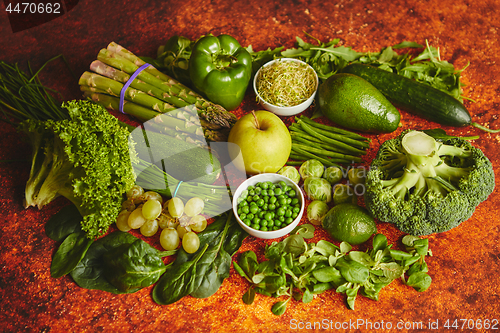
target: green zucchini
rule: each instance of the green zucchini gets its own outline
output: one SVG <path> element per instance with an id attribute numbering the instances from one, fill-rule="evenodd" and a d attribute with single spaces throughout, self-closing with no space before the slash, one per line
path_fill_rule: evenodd
<path id="1" fill-rule="evenodd" d="M 194 181 L 206 184 L 213 184 L 217 179 L 221 172 L 221 165 L 219 159 L 208 150 L 165 134 L 143 130 L 140 127 L 131 132 L 131 138 L 134 142 L 138 157 L 153 164 L 155 164 L 162 169 L 169 175 L 181 181 Z"/>
<path id="2" fill-rule="evenodd" d="M 463 104 L 451 95 L 427 85 L 394 73 L 368 65 L 362 64 L 352 64 L 345 67 L 342 72 L 356 75 L 368 81 L 374 86 L 392 103 L 397 107 L 407 111 L 408 112 L 443 125 L 458 127 L 472 125 L 488 132 L 498 132 L 498 130 L 491 130 L 471 121 L 470 114 Z"/>

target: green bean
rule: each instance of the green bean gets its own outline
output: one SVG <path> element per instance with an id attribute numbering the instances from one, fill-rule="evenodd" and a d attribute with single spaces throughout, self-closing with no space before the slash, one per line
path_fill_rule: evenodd
<path id="1" fill-rule="evenodd" d="M 363 154 L 364 152 L 365 151 L 351 146 L 347 144 L 331 138 L 325 136 L 317 132 L 310 126 L 303 122 L 301 122 L 300 127 L 301 125 L 302 129 L 310 135 L 316 137 L 316 138 L 324 141 L 325 142 L 335 146 L 344 148 L 345 150 L 354 154 Z"/>
<path id="2" fill-rule="evenodd" d="M 311 125 L 311 128 L 317 132 L 318 133 L 330 138 L 350 145 L 361 149 L 365 148 L 369 148 L 370 144 L 367 142 L 354 139 L 348 137 L 344 135 L 333 133 L 327 130 L 316 127 Z M 298 124 L 300 125 L 303 123 L 307 123 L 301 120 L 299 120 Z"/>
<path id="3" fill-rule="evenodd" d="M 335 127 L 323 124 L 316 122 L 309 118 L 303 115 L 299 118 L 295 117 L 296 121 L 301 120 L 312 126 L 329 131 L 335 132 L 350 137 L 350 138 L 365 141 L 371 141 L 363 136 L 353 132 Z"/>
<path id="4" fill-rule="evenodd" d="M 362 162 L 362 158 L 355 156 L 342 154 L 322 149 L 320 149 L 306 145 L 294 143 L 292 143 L 292 146 L 294 146 L 309 152 L 312 153 L 322 156 L 330 157 L 334 158 L 338 160 L 344 160 L 350 162 Z"/>

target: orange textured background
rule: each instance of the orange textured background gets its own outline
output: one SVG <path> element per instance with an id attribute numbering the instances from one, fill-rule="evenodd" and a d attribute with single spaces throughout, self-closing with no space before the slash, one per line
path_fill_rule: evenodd
<path id="1" fill-rule="evenodd" d="M 0 164 L 0 332 L 143 332 L 166 331 L 228 332 L 249 331 L 271 332 L 296 331 L 315 322 L 330 323 L 328 330 L 335 331 L 335 323 L 346 324 L 357 322 L 385 326 L 417 322 L 422 324 L 406 331 L 428 331 L 430 322 L 439 322 L 440 331 L 446 331 L 444 323 L 457 319 L 460 329 L 464 320 L 473 320 L 475 329 L 478 322 L 488 320 L 500 330 L 500 299 L 499 295 L 500 249 L 498 244 L 500 215 L 498 182 L 500 135 L 484 133 L 474 128 L 443 128 L 455 135 L 481 135 L 473 144 L 484 151 L 494 164 L 497 187 L 489 199 L 478 207 L 473 217 L 451 231 L 429 237 L 433 257 L 427 259 L 433 284 L 425 293 L 418 293 L 397 280 L 382 290 L 378 303 L 359 295 L 354 312 L 347 309 L 344 296 L 331 291 L 321 294 L 308 304 L 292 301 L 283 317 L 276 317 L 269 311 L 275 299 L 258 295 L 251 306 L 243 305 L 241 298 L 248 285 L 234 270 L 215 295 L 203 300 L 186 297 L 173 305 L 159 306 L 151 298 L 151 287 L 129 295 L 115 295 L 100 291 L 81 289 L 68 277 L 54 279 L 50 277 L 50 263 L 56 244 L 44 234 L 43 227 L 48 218 L 68 202 L 60 198 L 41 211 L 32 208 L 24 210 L 22 204 L 24 187 L 29 171 L 29 148 L 10 125 L 0 123 L 0 160 L 16 160 Z M 86 70 L 101 48 L 114 41 L 139 55 L 155 56 L 157 47 L 175 34 L 194 39 L 204 34 L 231 34 L 243 45 L 252 45 L 255 51 L 280 46 L 293 47 L 296 35 L 306 39 L 304 31 L 324 41 L 339 37 L 342 44 L 360 51 L 372 51 L 407 40 L 430 44 L 440 48 L 442 58 L 461 68 L 471 62 L 462 75 L 465 95 L 476 102 L 465 102 L 475 122 L 500 129 L 498 117 L 500 98 L 500 55 L 498 14 L 500 5 L 497 1 L 448 0 L 434 1 L 281 1 L 275 0 L 261 1 L 105 1 L 82 1 L 68 13 L 43 25 L 15 33 L 11 29 L 2 5 L 0 9 L 0 60 L 25 64 L 29 59 L 35 69 L 52 56 L 64 53 L 77 77 Z M 52 63 L 42 77 L 44 83 L 61 91 L 65 99 L 80 98 L 77 79 L 70 76 L 62 63 Z M 423 129 L 436 126 L 402 111 L 403 127 L 394 133 L 372 137 L 372 148 L 365 160 L 367 166 L 380 143 L 408 128 Z M 398 248 L 403 234 L 388 224 L 379 224 L 379 230 Z M 251 249 L 262 255 L 265 242 L 254 238 L 247 238 L 240 251 Z M 239 116 L 257 107 L 250 91 L 243 105 L 235 112 Z M 350 325 L 345 331 L 371 332 L 368 325 Z M 329 237 L 319 229 L 313 241 Z"/>

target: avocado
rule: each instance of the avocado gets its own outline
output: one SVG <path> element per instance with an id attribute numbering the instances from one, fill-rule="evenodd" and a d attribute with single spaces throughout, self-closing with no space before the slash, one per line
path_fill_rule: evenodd
<path id="1" fill-rule="evenodd" d="M 364 79 L 353 74 L 341 73 L 331 76 L 320 85 L 318 92 L 318 101 L 321 112 L 330 120 L 339 125 L 351 129 L 371 133 L 389 133 L 395 131 L 398 127 L 400 120 L 400 113 L 377 88 Z"/>

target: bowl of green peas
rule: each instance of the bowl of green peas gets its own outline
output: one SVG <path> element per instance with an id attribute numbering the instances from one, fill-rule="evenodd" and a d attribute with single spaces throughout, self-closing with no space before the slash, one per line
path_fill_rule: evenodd
<path id="1" fill-rule="evenodd" d="M 297 226 L 300 221 L 304 211 L 304 196 L 299 186 L 287 177 L 273 173 L 263 173 L 251 177 L 244 181 L 237 189 L 233 195 L 233 210 L 237 220 L 244 230 L 254 237 L 265 239 L 272 239 L 281 237 L 289 233 Z"/>

